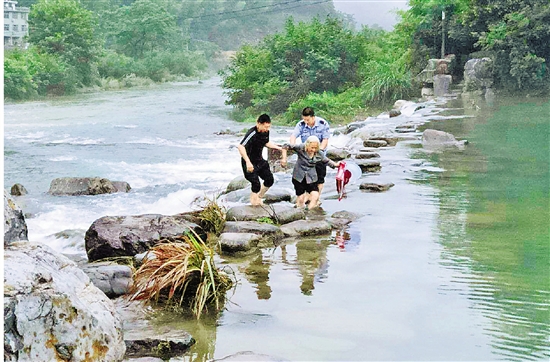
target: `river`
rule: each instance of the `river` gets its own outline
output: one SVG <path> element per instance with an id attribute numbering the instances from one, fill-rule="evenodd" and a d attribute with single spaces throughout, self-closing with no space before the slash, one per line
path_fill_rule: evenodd
<path id="1" fill-rule="evenodd" d="M 240 281 L 221 315 L 196 322 L 170 313 L 158 313 L 152 322 L 158 335 L 185 328 L 198 342 L 187 355 L 172 361 L 208 361 L 213 359 L 302 361 L 437 360 L 548 360 L 550 356 L 549 133 L 550 101 L 498 98 L 490 102 L 457 98 L 446 101 L 421 103 L 423 110 L 393 118 L 373 117 L 367 126 L 377 129 L 392 129 L 396 124 L 408 122 L 449 132 L 470 142 L 462 152 L 426 153 L 419 140 L 408 140 L 380 151 L 382 171 L 364 175 L 360 182 L 391 182 L 396 185 L 385 193 L 360 192 L 357 185 L 348 185 L 348 197 L 340 201 L 334 198 L 334 171 L 329 171 L 322 207 L 328 215 L 344 209 L 364 216 L 342 231 L 346 243 L 340 248 L 332 237 L 293 240 L 241 259 L 221 258 L 218 263 L 232 267 Z M 240 139 L 236 136 L 215 134 L 222 131 L 240 132 L 249 126 L 232 121 L 218 78 L 202 82 L 172 83 L 153 88 L 98 93 L 4 106 L 4 188 L 20 182 L 30 193 L 14 198 L 26 214 L 30 240 L 44 243 L 72 257 L 85 257 L 84 234 L 93 221 L 103 216 L 154 213 L 170 215 L 194 209 L 193 199 L 223 190 L 230 180 L 241 175 L 238 151 L 233 147 Z M 133 189 L 128 193 L 95 196 L 55 197 L 47 194 L 51 179 L 68 176 L 97 176 L 128 182 Z M 272 127 L 271 138 L 278 143 L 288 140 L 289 128 Z M 346 145 L 349 136 L 333 136 L 331 145 Z M 288 175 L 277 173 L 276 183 L 290 186 Z"/>

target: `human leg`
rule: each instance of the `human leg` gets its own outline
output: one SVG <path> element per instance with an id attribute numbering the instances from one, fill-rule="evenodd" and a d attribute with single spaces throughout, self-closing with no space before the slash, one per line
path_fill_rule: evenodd
<path id="1" fill-rule="evenodd" d="M 301 208 L 305 207 L 305 189 L 304 184 L 305 180 L 304 178 L 303 182 L 298 181 L 293 178 L 292 181 L 296 194 L 297 197 L 296 202 L 296 207 Z"/>
<path id="2" fill-rule="evenodd" d="M 322 192 L 322 190 L 324 186 L 326 174 L 327 170 L 326 171 L 327 166 L 326 164 L 322 162 L 318 162 L 316 165 L 316 169 L 318 180 L 317 184 L 318 184 L 319 197 L 317 198 L 319 199 Z"/>
<path id="3" fill-rule="evenodd" d="M 270 165 L 266 162 L 265 162 L 259 167 L 258 172 L 259 177 L 263 180 L 263 184 L 260 189 L 258 193 L 259 198 L 263 198 L 269 189 L 274 183 L 274 178 L 269 166 Z"/>
<path id="4" fill-rule="evenodd" d="M 320 195 L 318 191 L 312 191 L 310 194 L 309 210 L 317 207 L 320 205 L 319 202 L 319 195 Z"/>
<path id="5" fill-rule="evenodd" d="M 250 204 L 254 206 L 261 205 L 262 201 L 258 194 L 260 192 L 261 188 L 260 180 L 258 174 L 256 166 L 254 167 L 254 171 L 250 172 L 246 169 L 246 165 L 243 160 L 242 165 L 244 176 L 251 184 Z"/>
<path id="6" fill-rule="evenodd" d="M 320 186 L 316 183 L 311 183 L 313 184 L 307 184 L 306 189 L 306 190 L 309 194 L 309 206 L 308 204 L 309 209 L 311 209 L 319 206 L 319 195 L 318 186 Z"/>

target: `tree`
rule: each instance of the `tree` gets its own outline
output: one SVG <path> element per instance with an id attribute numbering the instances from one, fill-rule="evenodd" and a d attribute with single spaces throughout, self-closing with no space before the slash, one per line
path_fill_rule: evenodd
<path id="1" fill-rule="evenodd" d="M 29 42 L 37 47 L 38 52 L 43 52 L 59 56 L 61 60 L 74 67 L 78 78 L 77 81 L 83 85 L 91 85 L 97 74 L 95 67 L 95 62 L 99 53 L 101 43 L 96 37 L 94 32 L 95 22 L 92 13 L 84 8 L 75 0 L 41 0 L 32 6 L 29 18 Z"/>
<path id="2" fill-rule="evenodd" d="M 478 40 L 475 45 L 482 51 L 488 52 L 494 59 L 495 80 L 497 85 L 512 91 L 527 91 L 536 93 L 549 90 L 550 75 L 548 69 L 550 58 L 550 48 L 547 43 L 550 38 L 550 5 L 548 0 L 528 0 L 520 1 L 504 0 L 487 2 L 487 0 L 474 0 L 471 9 L 464 18 L 465 23 L 471 24 L 472 29 Z"/>
<path id="3" fill-rule="evenodd" d="M 135 58 L 143 58 L 147 53 L 157 51 L 180 47 L 186 42 L 176 24 L 176 16 L 169 11 L 167 2 L 160 0 L 138 0 L 130 5 L 121 7 L 109 14 L 109 20 L 107 23 L 109 38 L 115 45 L 116 49 L 128 56 Z"/>

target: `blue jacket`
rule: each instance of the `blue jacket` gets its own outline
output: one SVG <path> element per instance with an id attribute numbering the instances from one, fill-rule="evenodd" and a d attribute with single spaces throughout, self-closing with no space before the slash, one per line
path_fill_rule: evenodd
<path id="1" fill-rule="evenodd" d="M 301 120 L 295 127 L 292 134 L 296 138 L 300 137 L 303 144 L 309 136 L 314 135 L 318 137 L 321 142 L 325 139 L 328 139 L 330 136 L 330 128 L 328 122 L 322 118 L 315 116 L 315 123 L 313 127 L 308 126 L 304 120 Z"/>

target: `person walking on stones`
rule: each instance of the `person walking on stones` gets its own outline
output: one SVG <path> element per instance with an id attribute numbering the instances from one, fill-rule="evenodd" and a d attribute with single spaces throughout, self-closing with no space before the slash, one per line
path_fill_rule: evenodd
<path id="1" fill-rule="evenodd" d="M 297 152 L 298 158 L 293 170 L 292 181 L 297 196 L 296 207 L 302 208 L 305 207 L 305 191 L 310 194 L 309 210 L 319 206 L 319 198 L 320 194 L 318 180 L 317 165 L 321 163 L 325 166 L 338 167 L 341 162 L 335 162 L 326 157 L 320 150 L 320 142 L 317 136 L 312 135 L 308 137 L 303 144 L 295 145 L 287 145 L 283 146 L 283 155 L 282 164 L 286 164 L 286 149 L 292 149 Z"/>
<path id="2" fill-rule="evenodd" d="M 281 146 L 269 141 L 269 130 L 271 126 L 271 120 L 268 114 L 261 114 L 258 118 L 255 126 L 249 129 L 240 143 L 237 147 L 241 156 L 241 162 L 244 176 L 251 184 L 251 189 L 250 202 L 252 206 L 262 205 L 262 199 L 267 191 L 274 184 L 274 178 L 268 163 L 262 156 L 263 148 L 265 147 L 282 150 Z M 264 181 L 262 186 L 260 182 L 261 178 Z"/>
<path id="3" fill-rule="evenodd" d="M 307 107 L 302 110 L 302 120 L 298 122 L 294 129 L 289 141 L 290 145 L 295 145 L 297 139 L 299 136 L 303 144 L 309 136 L 316 136 L 320 142 L 320 152 L 324 155 L 326 155 L 326 151 L 330 135 L 330 127 L 328 122 L 324 119 L 315 115 L 313 108 Z M 326 171 L 326 163 L 322 162 L 318 162 L 316 167 L 319 198 L 324 186 Z"/>

